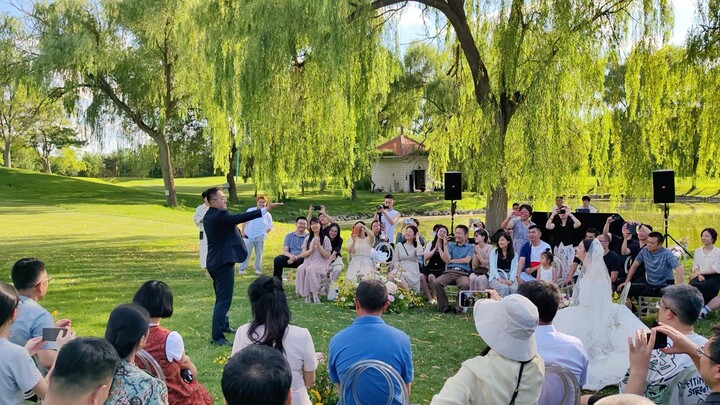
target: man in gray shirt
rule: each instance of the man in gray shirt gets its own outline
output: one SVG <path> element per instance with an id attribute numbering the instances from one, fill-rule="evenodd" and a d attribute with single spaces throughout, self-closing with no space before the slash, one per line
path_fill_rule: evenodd
<path id="1" fill-rule="evenodd" d="M 627 275 L 626 280 L 632 280 L 636 270 L 641 264 L 645 265 L 646 283 L 632 283 L 629 292 L 629 297 L 646 296 L 661 296 L 661 289 L 666 286 L 672 284 L 684 284 L 684 269 L 672 252 L 662 246 L 664 239 L 663 235 L 658 232 L 651 232 L 647 238 L 647 243 L 645 248 L 641 249 L 630 268 Z M 618 285 L 617 290 L 621 291 L 627 281 Z M 673 271 L 676 275 L 673 281 Z"/>
<path id="2" fill-rule="evenodd" d="M 17 261 L 12 267 L 11 276 L 14 285 L 20 296 L 19 313 L 17 318 L 10 328 L 10 342 L 23 346 L 32 338 L 42 336 L 43 328 L 50 328 L 54 327 L 69 328 L 71 323 L 69 319 L 54 321 L 52 315 L 37 302 L 46 296 L 51 278 L 46 271 L 44 263 L 36 258 L 24 258 Z M 50 369 L 55 360 L 57 353 L 56 342 L 47 342 L 37 354 L 39 365 L 46 369 Z"/>

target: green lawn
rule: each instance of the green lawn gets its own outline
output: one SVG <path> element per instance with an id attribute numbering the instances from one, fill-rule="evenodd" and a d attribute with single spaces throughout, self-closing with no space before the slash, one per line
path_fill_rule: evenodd
<path id="1" fill-rule="evenodd" d="M 149 279 L 159 279 L 170 283 L 175 295 L 175 315 L 162 324 L 180 332 L 185 340 L 188 353 L 198 367 L 201 381 L 209 388 L 217 402 L 221 404 L 220 375 L 229 349 L 212 347 L 209 342 L 213 297 L 211 280 L 204 276 L 197 263 L 197 230 L 191 219 L 200 191 L 209 186 L 223 184 L 223 178 L 176 179 L 182 207 L 175 209 L 163 207 L 162 180 L 154 179 L 105 181 L 94 179 L 75 179 L 0 168 L 0 250 L 0 268 L 6 269 L 1 279 L 10 282 L 9 268 L 20 257 L 35 256 L 45 261 L 52 279 L 48 296 L 41 302 L 44 307 L 62 317 L 70 318 L 80 335 L 102 336 L 109 312 L 118 304 L 128 302 L 141 283 Z M 433 394 L 438 392 L 445 380 L 456 372 L 461 362 L 480 353 L 484 346 L 468 317 L 441 315 L 429 307 L 401 315 L 385 315 L 387 322 L 407 332 L 411 337 L 415 369 L 412 403 L 428 403 Z M 310 329 L 318 351 L 326 352 L 330 338 L 354 320 L 354 312 L 328 304 L 308 305 L 289 294 L 294 323 Z M 321 194 L 314 191 L 287 201 L 288 206 L 272 213 L 275 218 L 288 219 L 305 212 L 309 204 L 325 202 L 331 214 L 371 212 L 380 195 L 361 192 L 357 204 L 336 193 Z M 447 203 L 437 194 L 403 194 L 397 205 L 401 212 L 447 209 Z M 235 299 L 230 315 L 233 324 L 238 325 L 251 319 L 246 290 L 254 275 L 237 276 Z M 268 240 L 263 266 L 266 274 L 271 274 L 271 260 L 281 249 L 282 237 L 294 227 L 278 221 Z M 252 184 L 240 184 L 240 205 L 230 209 L 238 210 L 254 204 Z M 461 209 L 483 208 L 484 199 L 472 199 L 468 193 L 460 204 Z M 700 322 L 699 330 L 706 335 L 716 319 Z M 468 216 L 461 216 L 455 220 L 465 222 Z M 425 222 L 422 231 L 427 233 L 429 227 Z M 439 222 L 450 223 L 446 217 Z"/>
<path id="2" fill-rule="evenodd" d="M 162 323 L 167 327 L 178 330 L 185 339 L 188 354 L 198 366 L 201 381 L 209 388 L 217 402 L 221 403 L 220 379 L 223 361 L 230 349 L 212 347 L 209 343 L 213 297 L 211 280 L 204 276 L 197 263 L 197 230 L 191 220 L 196 201 L 186 201 L 187 208 L 172 209 L 162 206 L 162 194 L 156 186 L 142 186 L 146 181 L 109 183 L 66 178 L 0 168 L 0 251 L 0 268 L 6 269 L 1 279 L 10 282 L 9 269 L 17 259 L 27 256 L 39 257 L 46 263 L 52 279 L 48 295 L 41 303 L 46 308 L 70 319 L 80 335 L 102 336 L 109 313 L 116 305 L 130 301 L 139 284 L 149 279 L 159 279 L 170 283 L 175 295 L 175 315 Z M 429 308 L 402 315 L 386 315 L 387 322 L 408 332 L 412 337 L 415 371 L 412 401 L 426 404 L 464 359 L 478 354 L 484 347 L 469 319 L 438 314 Z M 329 338 L 354 320 L 354 312 L 328 304 L 308 305 L 289 294 L 294 323 L 310 329 L 317 350 L 327 353 Z M 229 315 L 235 325 L 249 321 L 251 315 L 245 291 L 255 276 L 237 276 L 235 299 Z M 272 274 L 271 258 L 280 251 L 283 236 L 293 229 L 292 225 L 276 222 L 276 228 L 269 237 L 263 264 L 266 274 Z M 218 181 L 188 181 L 189 196 Z M 251 201 L 252 189 L 243 190 L 245 203 Z M 373 206 L 372 195 L 363 195 L 364 205 Z"/>

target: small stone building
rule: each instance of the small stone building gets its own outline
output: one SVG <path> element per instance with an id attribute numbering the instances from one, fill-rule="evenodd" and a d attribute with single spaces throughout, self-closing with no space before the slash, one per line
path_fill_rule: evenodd
<path id="1" fill-rule="evenodd" d="M 433 181 L 430 177 L 427 149 L 420 143 L 403 135 L 399 135 L 382 144 L 377 147 L 380 155 L 371 168 L 372 191 L 389 193 L 400 192 L 432 191 Z"/>

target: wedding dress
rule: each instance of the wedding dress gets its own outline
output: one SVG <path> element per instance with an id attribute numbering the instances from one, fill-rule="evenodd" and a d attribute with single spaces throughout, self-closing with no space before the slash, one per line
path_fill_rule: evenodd
<path id="1" fill-rule="evenodd" d="M 604 250 L 597 239 L 592 242 L 590 250 L 583 263 L 583 275 L 575 286 L 577 294 L 572 306 L 559 310 L 553 322 L 557 331 L 577 337 L 582 341 L 589 358 L 589 364 L 586 384 L 582 387 L 589 390 L 598 390 L 610 385 L 618 385 L 628 369 L 629 364 L 628 351 L 628 337 L 633 335 L 639 329 L 650 330 L 626 306 L 613 303 L 610 278 L 603 260 Z"/>

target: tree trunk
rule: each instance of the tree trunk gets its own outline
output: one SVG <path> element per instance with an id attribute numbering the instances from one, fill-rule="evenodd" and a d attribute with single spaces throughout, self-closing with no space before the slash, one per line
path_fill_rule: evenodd
<path id="1" fill-rule="evenodd" d="M 229 170 L 226 176 L 227 181 L 228 185 L 228 192 L 231 202 L 235 203 L 239 203 L 236 184 L 234 176 L 235 172 L 237 148 L 234 144 L 231 148 Z"/>
<path id="2" fill-rule="evenodd" d="M 52 174 L 51 165 L 50 166 L 49 156 L 43 156 L 42 160 L 43 162 L 44 172 L 47 174 Z"/>
<path id="3" fill-rule="evenodd" d="M 353 184 L 353 187 L 351 189 L 351 200 L 353 201 L 357 201 L 358 196 L 357 193 L 357 189 Z"/>
<path id="4" fill-rule="evenodd" d="M 174 182 L 174 174 L 172 168 L 171 156 L 169 146 L 164 136 L 165 135 L 159 135 L 154 138 L 158 145 L 160 162 L 164 185 L 164 191 L 166 198 L 166 205 L 169 207 L 178 207 L 175 185 Z"/>
<path id="5" fill-rule="evenodd" d="M 4 166 L 7 168 L 12 168 L 11 153 L 11 141 L 6 139 L 5 143 L 4 156 Z"/>
<path id="6" fill-rule="evenodd" d="M 507 217 L 508 196 L 505 184 L 503 179 L 501 184 L 499 184 L 488 193 L 487 197 L 486 220 L 485 222 L 486 226 L 492 233 L 499 229 L 502 222 Z"/>

